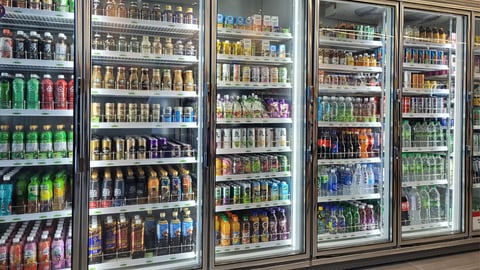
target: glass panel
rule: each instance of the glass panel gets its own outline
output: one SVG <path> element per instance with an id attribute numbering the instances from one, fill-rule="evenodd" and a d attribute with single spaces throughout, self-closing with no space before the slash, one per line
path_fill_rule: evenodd
<path id="1" fill-rule="evenodd" d="M 474 132 L 473 137 L 473 153 L 474 157 L 473 162 L 473 170 L 472 213 L 472 227 L 473 231 L 480 231 L 480 157 L 480 93 L 480 24 L 480 19 L 476 18 L 474 27 L 475 31 L 473 74 L 474 78 L 473 119 L 473 128 Z"/>
<path id="2" fill-rule="evenodd" d="M 40 4 L 39 1 L 27 5 L 27 1 L 0 1 L 5 14 L 0 21 L 2 32 L 0 39 L 0 198 L 0 266 L 11 269 L 71 268 L 72 225 L 73 163 L 73 116 L 75 83 L 74 82 L 74 13 L 73 1 L 59 1 L 57 5 Z M 42 249 L 41 256 L 37 256 L 37 247 Z"/>
<path id="3" fill-rule="evenodd" d="M 297 254 L 305 250 L 304 238 L 302 233 L 305 229 L 303 210 L 304 204 L 304 105 L 305 78 L 303 49 L 304 45 L 303 14 L 304 10 L 301 1 L 283 0 L 243 1 L 219 0 L 217 4 L 217 36 L 216 75 L 217 79 L 216 122 L 216 139 L 215 230 L 215 262 L 220 263 L 229 263 L 247 258 L 262 259 L 290 254 Z M 303 22 L 295 25 L 296 20 Z"/>
<path id="4" fill-rule="evenodd" d="M 201 233 L 202 213 L 200 203 L 203 192 L 201 156 L 203 152 L 202 140 L 204 116 L 203 105 L 204 35 L 201 29 L 203 21 L 203 2 L 179 1 L 141 1 L 103 1 L 93 0 L 91 4 L 92 13 L 91 38 L 91 81 L 90 85 L 91 101 L 89 205 L 89 246 L 88 257 L 91 269 L 139 269 L 149 267 L 180 268 L 200 266 Z"/>
<path id="5" fill-rule="evenodd" d="M 367 4 L 350 3 L 339 1 L 321 1 L 319 10 L 318 71 L 317 79 L 318 89 L 318 101 L 317 118 L 318 122 L 317 161 L 317 247 L 319 251 L 336 248 L 348 247 L 392 241 L 391 224 L 391 166 L 392 162 L 390 150 L 392 113 L 391 104 L 393 61 L 393 8 Z"/>
<path id="6" fill-rule="evenodd" d="M 402 222 L 402 239 L 420 238 L 463 231 L 462 217 L 463 213 L 462 203 L 462 192 L 464 184 L 463 165 L 464 142 L 462 133 L 464 120 L 462 100 L 464 95 L 465 51 L 465 18 L 447 14 L 410 10 L 405 10 L 403 37 L 403 50 L 402 121 Z"/>

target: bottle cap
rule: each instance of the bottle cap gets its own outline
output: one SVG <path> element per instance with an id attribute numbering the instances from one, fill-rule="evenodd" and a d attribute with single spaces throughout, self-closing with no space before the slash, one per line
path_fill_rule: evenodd
<path id="1" fill-rule="evenodd" d="M 58 74 L 58 79 L 64 79 L 64 75 L 60 74 L 59 76 Z"/>
<path id="2" fill-rule="evenodd" d="M 23 74 L 18 73 L 14 75 L 16 76 L 14 77 L 23 78 L 24 78 Z"/>
<path id="3" fill-rule="evenodd" d="M 51 75 L 49 74 L 44 74 L 43 78 L 50 79 L 51 79 Z"/>

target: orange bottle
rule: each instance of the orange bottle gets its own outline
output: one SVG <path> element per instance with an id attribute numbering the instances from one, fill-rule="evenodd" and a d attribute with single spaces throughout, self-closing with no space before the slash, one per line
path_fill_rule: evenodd
<path id="1" fill-rule="evenodd" d="M 232 218 L 231 227 L 232 245 L 240 245 L 241 243 L 241 232 L 240 223 L 237 215 L 233 215 Z"/>
<path id="2" fill-rule="evenodd" d="M 367 152 L 368 146 L 368 137 L 366 133 L 366 129 L 362 129 L 360 133 L 359 134 L 360 153 L 360 158 L 368 158 L 368 150 Z"/>
<path id="3" fill-rule="evenodd" d="M 23 251 L 22 253 L 23 248 L 19 238 L 14 238 L 11 246 L 10 247 L 10 257 L 9 255 L 10 260 L 9 265 L 10 265 L 9 269 L 12 270 L 21 270 L 24 268 L 22 267 L 23 261 Z"/>
<path id="4" fill-rule="evenodd" d="M 158 179 L 156 171 L 155 171 L 151 168 L 149 168 L 149 176 L 147 184 L 148 196 L 148 202 L 151 203 L 158 203 L 159 201 L 159 179 Z"/>
<path id="5" fill-rule="evenodd" d="M 39 241 L 37 252 L 38 252 L 37 257 L 38 265 L 38 269 L 44 270 L 45 269 L 50 269 L 50 238 L 49 240 L 48 234 L 43 233 L 40 242 Z"/>
<path id="6" fill-rule="evenodd" d="M 222 221 L 221 224 L 221 246 L 230 246 L 231 244 L 231 235 L 230 222 L 226 216 L 224 216 Z"/>

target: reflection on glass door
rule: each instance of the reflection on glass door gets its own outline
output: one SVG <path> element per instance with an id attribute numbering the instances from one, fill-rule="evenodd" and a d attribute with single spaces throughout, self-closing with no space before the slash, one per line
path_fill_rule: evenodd
<path id="1" fill-rule="evenodd" d="M 473 157 L 473 189 L 471 193 L 472 195 L 472 230 L 476 232 L 480 232 L 480 20 L 476 17 L 474 27 L 475 31 L 474 48 L 473 79 L 474 77 L 473 90 Z"/>

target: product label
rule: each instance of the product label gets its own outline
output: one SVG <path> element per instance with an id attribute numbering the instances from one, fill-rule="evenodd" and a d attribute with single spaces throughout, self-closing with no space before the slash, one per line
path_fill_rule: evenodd
<path id="1" fill-rule="evenodd" d="M 179 221 L 175 222 L 176 221 L 171 221 L 170 228 L 170 237 L 173 238 L 180 238 L 181 236 L 181 223 Z"/>
<path id="2" fill-rule="evenodd" d="M 193 221 L 185 221 L 185 219 L 182 223 L 182 232 L 184 237 L 191 237 L 193 234 Z"/>
<path id="3" fill-rule="evenodd" d="M 158 223 L 157 226 L 157 237 L 159 240 L 164 239 L 168 239 L 169 235 L 169 229 L 168 222 L 165 221 L 164 223 Z"/>

